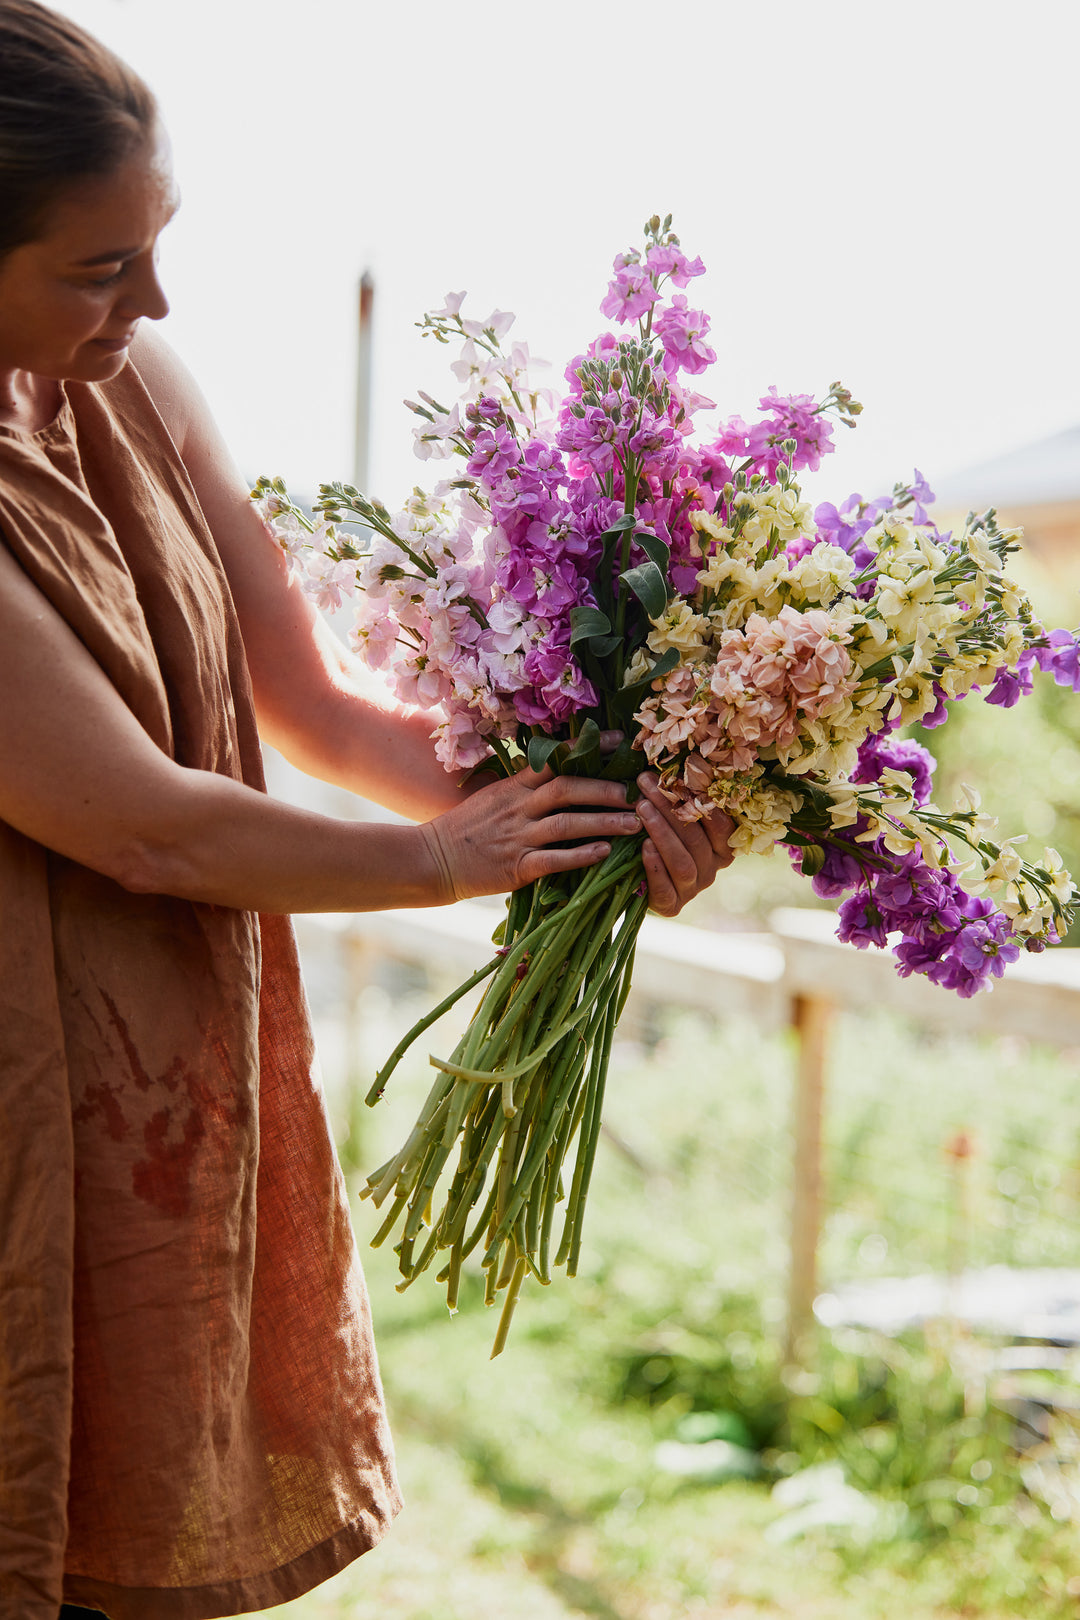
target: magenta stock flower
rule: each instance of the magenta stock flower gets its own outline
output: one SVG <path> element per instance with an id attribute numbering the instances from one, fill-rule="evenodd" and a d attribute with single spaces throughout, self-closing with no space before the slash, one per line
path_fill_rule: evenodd
<path id="1" fill-rule="evenodd" d="M 704 339 L 710 328 L 710 319 L 703 311 L 690 309 L 685 295 L 677 294 L 656 319 L 654 329 L 664 348 L 664 369 L 672 375 L 681 370 L 693 375 L 703 371 L 716 360 L 715 351 L 705 343 Z"/>
<path id="2" fill-rule="evenodd" d="M 673 245 L 654 245 L 646 251 L 645 262 L 649 270 L 656 276 L 669 276 L 673 284 L 680 288 L 687 286 L 690 280 L 705 273 L 705 266 L 699 257 L 690 262 L 680 248 Z"/>
<path id="3" fill-rule="evenodd" d="M 615 264 L 616 273 L 601 304 L 601 313 L 624 324 L 645 314 L 658 299 L 659 295 L 647 268 L 638 263 L 625 264 L 616 259 Z"/>

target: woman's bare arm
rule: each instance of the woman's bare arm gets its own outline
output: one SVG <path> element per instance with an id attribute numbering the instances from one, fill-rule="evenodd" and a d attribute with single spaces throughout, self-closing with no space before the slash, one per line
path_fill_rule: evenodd
<path id="1" fill-rule="evenodd" d="M 244 639 L 261 735 L 302 770 L 420 821 L 460 802 L 459 777 L 446 772 L 433 755 L 431 716 L 404 706 L 339 642 L 290 573 L 281 550 L 267 534 L 197 385 L 156 332 L 140 333 L 132 355 L 177 444 L 218 547 L 229 580 Z"/>
<path id="2" fill-rule="evenodd" d="M 0 791 L 0 818 L 47 846 L 107 875 L 133 891 L 167 893 L 194 900 L 273 912 L 356 910 L 443 903 L 471 895 L 506 892 L 544 874 L 591 864 L 604 857 L 613 835 L 639 830 L 619 784 L 524 775 L 480 790 L 437 819 L 416 827 L 343 822 L 284 805 L 223 776 L 177 765 L 154 744 L 83 645 L 6 550 L 0 545 Z M 552 847 L 570 840 L 587 841 L 575 848 Z"/>

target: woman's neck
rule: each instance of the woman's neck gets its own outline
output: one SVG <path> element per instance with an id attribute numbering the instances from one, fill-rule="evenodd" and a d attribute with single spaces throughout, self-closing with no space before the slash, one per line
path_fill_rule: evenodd
<path id="1" fill-rule="evenodd" d="M 54 420 L 62 402 L 61 384 L 55 379 L 44 377 L 24 371 L 0 371 L 0 425 L 28 433 L 38 432 Z"/>

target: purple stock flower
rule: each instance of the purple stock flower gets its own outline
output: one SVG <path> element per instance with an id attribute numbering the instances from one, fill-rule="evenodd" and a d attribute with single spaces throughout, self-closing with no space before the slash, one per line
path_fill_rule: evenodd
<path id="1" fill-rule="evenodd" d="M 935 708 L 922 716 L 919 723 L 923 729 L 935 729 L 944 723 L 948 717 L 947 710 L 947 697 L 941 685 L 935 685 L 934 690 L 937 700 Z M 964 694 L 960 694 L 954 701 L 959 701 Z"/>
<path id="2" fill-rule="evenodd" d="M 517 442 L 512 432 L 503 427 L 479 431 L 473 445 L 473 453 L 467 463 L 466 469 L 471 476 L 481 478 L 486 483 L 492 483 L 517 462 L 519 454 Z"/>
<path id="3" fill-rule="evenodd" d="M 919 468 L 914 468 L 914 481 L 909 488 L 913 499 L 912 515 L 916 524 L 924 524 L 929 521 L 926 506 L 936 501 L 936 496 L 929 486 Z"/>
<path id="4" fill-rule="evenodd" d="M 830 896 L 852 886 L 855 890 L 839 907 L 838 938 L 862 948 L 887 946 L 890 934 L 903 936 L 893 948 L 901 978 L 918 973 L 966 998 L 989 986 L 1019 954 L 1020 946 L 1013 935 L 1008 918 L 984 898 L 968 895 L 951 873 L 929 866 L 919 850 L 898 857 L 889 853 L 879 838 L 867 852 L 867 864 L 859 862 L 826 841 L 826 861 L 813 884 L 818 893 Z"/>
<path id="5" fill-rule="evenodd" d="M 1047 636 L 1048 646 L 1033 649 L 1036 661 L 1042 671 L 1052 674 L 1056 684 L 1070 687 L 1075 692 L 1080 691 L 1080 632 L 1076 635 L 1064 629 L 1055 629 Z"/>
<path id="6" fill-rule="evenodd" d="M 860 510 L 864 505 L 861 495 L 853 494 L 838 508 L 831 503 L 822 503 L 815 508 L 814 517 L 820 538 L 854 556 L 859 541 L 874 525 L 878 514 L 874 506 L 868 505 L 860 516 Z M 865 548 L 868 562 L 873 554 L 868 548 Z"/>
<path id="7" fill-rule="evenodd" d="M 842 943 L 854 943 L 858 948 L 866 948 L 871 945 L 884 949 L 888 942 L 884 920 L 868 894 L 859 893 L 844 901 L 839 908 L 839 925 L 836 935 Z"/>
<path id="8" fill-rule="evenodd" d="M 1035 649 L 1026 649 L 1021 654 L 1014 669 L 1001 668 L 997 672 L 993 684 L 984 697 L 988 704 L 1009 708 L 1014 707 L 1021 697 L 1031 694 L 1033 683 L 1033 673 L 1037 660 Z"/>
<path id="9" fill-rule="evenodd" d="M 912 792 L 917 804 L 922 805 L 929 800 L 932 789 L 932 773 L 936 767 L 936 762 L 926 748 L 914 741 L 893 738 L 888 731 L 867 736 L 859 747 L 857 767 L 851 778 L 854 783 L 867 784 L 879 781 L 885 768 L 907 772 L 912 777 Z"/>
<path id="10" fill-rule="evenodd" d="M 566 411 L 561 420 L 556 442 L 559 448 L 577 457 L 580 461 L 600 474 L 607 472 L 613 466 L 619 425 L 602 406 L 578 406 L 575 411 Z"/>

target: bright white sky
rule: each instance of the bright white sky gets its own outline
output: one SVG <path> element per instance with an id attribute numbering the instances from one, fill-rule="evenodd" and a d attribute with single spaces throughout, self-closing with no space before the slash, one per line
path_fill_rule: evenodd
<path id="1" fill-rule="evenodd" d="M 469 289 L 471 314 L 511 308 L 532 351 L 562 365 L 594 335 L 611 262 L 651 212 L 673 212 L 684 247 L 710 267 L 690 290 L 711 315 L 719 363 L 700 383 L 725 413 L 749 414 L 767 386 L 818 392 L 839 377 L 865 402 L 865 416 L 810 487 L 816 499 L 882 491 L 918 464 L 930 481 L 1078 422 L 1076 87 L 1080 7 L 1055 0 L 751 1 L 474 0 L 466 8 L 428 0 L 62 0 L 62 8 L 126 56 L 160 95 L 185 204 L 163 243 L 163 274 L 174 305 L 165 332 L 200 380 L 246 473 L 281 472 L 298 491 L 351 472 L 356 279 L 366 264 L 377 278 L 372 486 L 391 505 L 427 472 L 411 455 L 411 418 L 399 401 L 421 387 L 448 398 L 450 352 L 421 339 L 412 324 L 450 290 Z"/>

